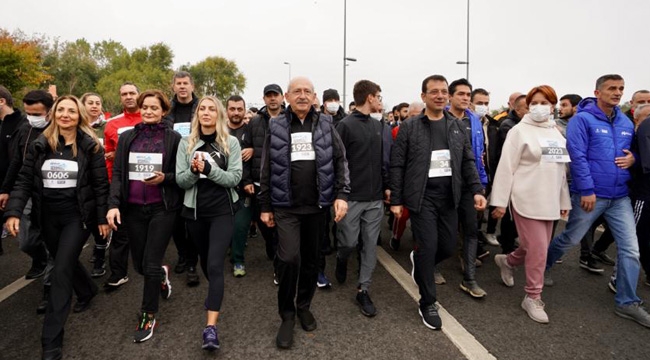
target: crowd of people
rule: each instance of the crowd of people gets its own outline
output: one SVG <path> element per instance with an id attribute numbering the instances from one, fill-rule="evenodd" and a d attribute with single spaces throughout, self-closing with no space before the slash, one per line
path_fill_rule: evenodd
<path id="1" fill-rule="evenodd" d="M 33 262 L 25 278 L 43 278 L 43 295 L 36 312 L 45 314 L 41 339 L 44 359 L 61 359 L 65 323 L 69 312 L 84 312 L 100 290 L 93 280 L 110 273 L 103 287 L 113 292 L 129 281 L 129 251 L 135 271 L 144 277 L 139 321 L 133 339 L 137 344 L 153 337 L 160 300 L 172 296 L 170 272 L 185 273 L 187 286 L 199 285 L 198 264 L 208 282 L 202 348 L 211 351 L 220 348 L 217 329 L 223 297 L 227 257 L 234 277 L 246 276 L 245 253 L 247 237 L 261 233 L 277 292 L 278 311 L 281 321 L 276 337 L 277 348 L 292 347 L 296 318 L 306 332 L 318 328 L 310 305 L 317 289 L 333 286 L 325 274 L 327 255 L 336 252 L 335 276 L 338 283 L 347 282 L 349 258 L 354 254 L 359 260 L 356 299 L 362 314 L 371 318 L 378 313 L 370 295 L 382 220 L 386 214 L 391 232 L 390 249 L 398 251 L 409 219 L 412 231 L 411 274 L 420 291 L 418 311 L 426 328 L 441 330 L 436 286 L 447 282 L 436 266 L 458 252 L 463 273 L 460 289 L 478 300 L 488 296 L 477 280 L 476 268 L 490 255 L 486 245 L 501 245 L 502 253 L 493 257 L 505 286 L 514 287 L 513 268 L 523 265 L 526 273 L 525 296 L 520 307 L 537 323 L 550 322 L 541 298 L 543 287 L 554 285 L 550 270 L 575 245 L 581 242 L 580 268 L 602 274 L 600 263 L 615 267 L 608 286 L 615 295 L 615 314 L 650 328 L 650 317 L 636 291 L 641 266 L 645 272 L 645 286 L 650 284 L 650 120 L 650 90 L 635 91 L 627 114 L 619 106 L 625 92 L 623 77 L 607 74 L 597 79 L 593 98 L 569 94 L 559 97 L 548 84 L 511 94 L 506 111 L 493 117 L 489 112 L 490 93 L 461 79 L 450 82 L 436 74 L 421 81 L 421 102 L 401 103 L 385 114 L 380 85 L 366 79 L 355 83 L 352 101 L 346 112 L 336 89 L 326 89 L 320 98 L 307 77 L 292 78 L 285 92 L 277 83 L 263 87 L 264 107 L 247 109 L 244 98 L 234 94 L 223 101 L 213 96 L 196 97 L 191 74 L 180 70 L 172 78 L 173 99 L 158 89 L 142 91 L 128 81 L 118 89 L 124 113 L 106 120 L 99 94 L 56 97 L 43 90 L 30 90 L 23 98 L 23 112 L 16 108 L 11 93 L 0 85 L 0 205 L 7 230 Z M 88 272 L 78 257 L 91 234 L 94 242 L 92 272 Z M 171 238 L 179 257 L 173 269 L 162 262 Z M 617 258 L 611 259 L 604 251 L 615 241 Z M 565 230 L 554 236 L 559 219 L 567 220 Z M 592 241 L 599 225 L 607 229 L 597 242 Z"/>

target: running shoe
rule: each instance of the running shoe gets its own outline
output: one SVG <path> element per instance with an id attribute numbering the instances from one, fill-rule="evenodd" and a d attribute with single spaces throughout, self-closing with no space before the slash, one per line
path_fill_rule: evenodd
<path id="1" fill-rule="evenodd" d="M 162 265 L 163 273 L 161 281 L 161 297 L 164 299 L 169 299 L 171 295 L 172 291 L 172 288 L 171 283 L 169 279 L 169 267 L 166 265 Z"/>
<path id="2" fill-rule="evenodd" d="M 143 313 L 140 321 L 138 325 L 134 334 L 134 343 L 140 343 L 146 341 L 152 337 L 156 322 L 154 315 L 152 314 Z"/>
<path id="3" fill-rule="evenodd" d="M 327 277 L 323 272 L 319 272 L 318 277 L 317 283 L 317 287 L 321 289 L 326 289 L 331 288 L 332 285 L 330 281 Z"/>
<path id="4" fill-rule="evenodd" d="M 215 325 L 206 326 L 203 332 L 203 340 L 202 349 L 209 351 L 219 350 L 220 346 L 218 338 L 217 329 Z"/>
<path id="5" fill-rule="evenodd" d="M 233 268 L 233 276 L 236 277 L 244 277 L 246 274 L 246 270 L 244 264 L 235 264 Z"/>

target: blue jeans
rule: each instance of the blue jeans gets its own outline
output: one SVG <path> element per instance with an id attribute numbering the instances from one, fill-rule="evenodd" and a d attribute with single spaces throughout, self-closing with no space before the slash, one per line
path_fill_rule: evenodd
<path id="1" fill-rule="evenodd" d="M 617 247 L 617 270 L 618 278 L 616 282 L 617 292 L 615 299 L 616 305 L 627 305 L 641 301 L 636 294 L 636 288 L 640 269 L 639 252 L 635 222 L 630 200 L 628 197 L 612 199 L 597 198 L 594 208 L 591 212 L 585 212 L 580 206 L 581 195 L 573 193 L 571 199 L 573 208 L 570 213 L 568 222 L 564 231 L 553 239 L 549 247 L 546 266 L 547 271 L 569 249 L 579 243 L 591 225 L 599 216 L 603 215 L 613 234 Z"/>

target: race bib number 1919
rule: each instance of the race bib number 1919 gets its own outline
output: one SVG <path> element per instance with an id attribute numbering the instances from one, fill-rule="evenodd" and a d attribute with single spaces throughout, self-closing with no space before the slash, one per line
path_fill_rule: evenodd
<path id="1" fill-rule="evenodd" d="M 162 165 L 163 159 L 161 153 L 147 153 L 129 152 L 129 180 L 139 180 L 141 181 L 154 175 L 154 171 L 162 171 Z"/>

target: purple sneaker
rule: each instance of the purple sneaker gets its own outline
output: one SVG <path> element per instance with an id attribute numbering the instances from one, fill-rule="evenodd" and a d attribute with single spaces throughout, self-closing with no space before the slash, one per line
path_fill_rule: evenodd
<path id="1" fill-rule="evenodd" d="M 220 346 L 218 339 L 216 326 L 212 325 L 208 325 L 210 326 L 206 326 L 203 332 L 203 342 L 202 349 L 210 351 L 219 350 Z"/>

